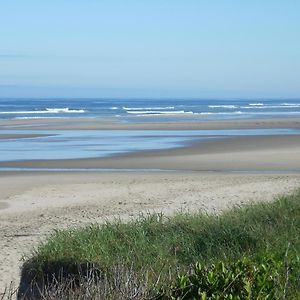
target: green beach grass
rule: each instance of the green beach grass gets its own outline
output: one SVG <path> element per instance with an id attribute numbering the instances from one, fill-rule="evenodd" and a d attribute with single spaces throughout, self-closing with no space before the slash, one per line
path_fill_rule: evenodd
<path id="1" fill-rule="evenodd" d="M 284 196 L 269 203 L 258 203 L 226 211 L 219 215 L 209 215 L 201 213 L 189 214 L 178 214 L 169 218 L 160 214 L 143 216 L 126 224 L 117 220 L 113 222 L 100 225 L 95 224 L 84 228 L 56 231 L 47 240 L 34 250 L 33 254 L 23 265 L 21 285 L 27 286 L 31 281 L 49 283 L 54 277 L 73 278 L 80 277 L 89 270 L 93 269 L 98 274 L 115 274 L 116 267 L 132 271 L 136 280 L 146 283 L 148 289 L 154 291 L 164 299 L 171 299 L 171 294 L 172 287 L 178 290 L 178 274 L 184 274 L 188 278 L 192 265 L 199 263 L 207 270 L 221 261 L 226 265 L 233 265 L 240 260 L 247 260 L 247 264 L 251 264 L 259 266 L 271 266 L 274 282 L 274 299 L 300 299 L 300 293 L 299 284 L 300 262 L 300 190 L 292 195 Z M 180 299 L 193 299 L 181 297 Z"/>

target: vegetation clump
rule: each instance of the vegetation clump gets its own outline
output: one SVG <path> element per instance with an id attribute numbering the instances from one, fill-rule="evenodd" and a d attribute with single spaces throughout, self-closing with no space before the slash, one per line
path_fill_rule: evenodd
<path id="1" fill-rule="evenodd" d="M 22 293 L 34 282 L 41 286 L 46 286 L 58 278 L 76 283 L 83 280 L 83 274 L 90 274 L 100 282 L 104 277 L 112 281 L 115 275 L 114 268 L 121 265 L 125 273 L 131 270 L 134 278 L 153 296 L 153 290 L 160 299 L 295 299 L 300 296 L 299 286 L 300 252 L 300 191 L 292 195 L 281 197 L 270 203 L 258 203 L 227 211 L 220 215 L 209 215 L 201 213 L 191 214 L 181 214 L 171 217 L 167 217 L 160 214 L 145 216 L 128 223 L 117 221 L 100 225 L 96 224 L 84 228 L 56 231 L 34 251 L 33 255 L 23 265 L 21 284 Z M 197 263 L 193 273 L 188 270 Z M 245 294 L 236 294 L 239 289 Z"/>
<path id="2" fill-rule="evenodd" d="M 276 290 L 275 286 L 277 282 L 277 271 L 273 262 L 269 262 L 265 264 L 256 265 L 244 258 L 226 266 L 222 261 L 207 268 L 198 263 L 195 266 L 191 274 L 184 274 L 178 275 L 176 282 L 161 293 L 157 299 L 164 300 L 180 300 L 197 299 L 206 300 L 229 299 L 243 300 L 244 299 L 274 299 Z"/>

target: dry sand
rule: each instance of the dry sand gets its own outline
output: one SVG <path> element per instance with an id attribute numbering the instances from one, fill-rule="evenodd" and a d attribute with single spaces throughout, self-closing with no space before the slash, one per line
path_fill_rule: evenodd
<path id="1" fill-rule="evenodd" d="M 11 280 L 18 284 L 22 256 L 27 254 L 54 229 L 66 228 L 72 226 L 78 226 L 119 216 L 125 219 L 136 216 L 141 212 L 162 212 L 168 214 L 181 210 L 218 212 L 232 206 L 254 201 L 268 201 L 278 195 L 291 192 L 300 187 L 300 136 L 294 136 L 264 136 L 223 139 L 201 143 L 195 143 L 185 148 L 169 150 L 144 152 L 108 158 L 98 158 L 75 160 L 20 162 L 1 163 L 0 166 L 54 168 L 99 168 L 176 169 L 176 172 L 25 172 L 0 172 L 0 292 Z M 296 119 L 280 119 L 239 122 L 241 121 L 164 124 L 119 124 L 112 121 L 99 121 L 83 120 L 82 123 L 69 120 L 50 121 L 18 120 L 0 123 L 0 129 L 30 128 L 51 129 L 177 129 L 260 128 L 299 128 L 300 120 Z"/>
<path id="2" fill-rule="evenodd" d="M 300 183 L 300 175 L 296 174 L 265 175 L 257 174 L 226 174 L 186 172 L 173 173 L 75 173 L 1 173 L 0 178 L 0 188 L 1 192 L 0 203 L 0 290 L 11 281 L 17 283 L 23 255 L 28 255 L 34 246 L 54 229 L 66 228 L 72 226 L 79 226 L 92 222 L 101 221 L 117 216 L 127 219 L 136 216 L 141 212 L 162 212 L 170 214 L 183 209 L 192 211 L 203 210 L 211 212 L 217 212 L 233 205 L 254 201 L 267 201 L 280 194 L 290 192 L 299 187 Z"/>

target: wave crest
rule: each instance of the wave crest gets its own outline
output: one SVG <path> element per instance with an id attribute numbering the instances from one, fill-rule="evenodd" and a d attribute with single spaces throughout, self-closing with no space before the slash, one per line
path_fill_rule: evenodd
<path id="1" fill-rule="evenodd" d="M 4 111 L 0 112 L 0 114 L 25 114 L 23 115 L 30 114 L 47 114 L 66 113 L 85 113 L 85 110 L 81 109 L 60 108 L 46 108 L 45 110 L 41 110 L 25 111 Z"/>

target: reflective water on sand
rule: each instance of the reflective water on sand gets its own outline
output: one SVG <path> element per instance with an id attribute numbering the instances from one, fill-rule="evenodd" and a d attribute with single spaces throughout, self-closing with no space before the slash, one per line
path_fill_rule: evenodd
<path id="1" fill-rule="evenodd" d="M 237 129 L 233 130 L 183 130 L 179 131 L 163 130 L 64 130 L 42 131 L 34 130 L 30 131 L 14 130 L 2 130 L 1 135 L 7 134 L 7 138 L 0 140 L 0 161 L 4 161 L 54 159 L 70 159 L 96 157 L 103 157 L 138 151 L 151 150 L 169 149 L 183 146 L 194 141 L 222 138 L 237 136 L 274 135 L 287 135 L 300 134 L 300 130 L 294 129 Z M 16 134 L 46 134 L 49 136 L 42 136 L 26 138 L 9 138 L 9 135 Z"/>

